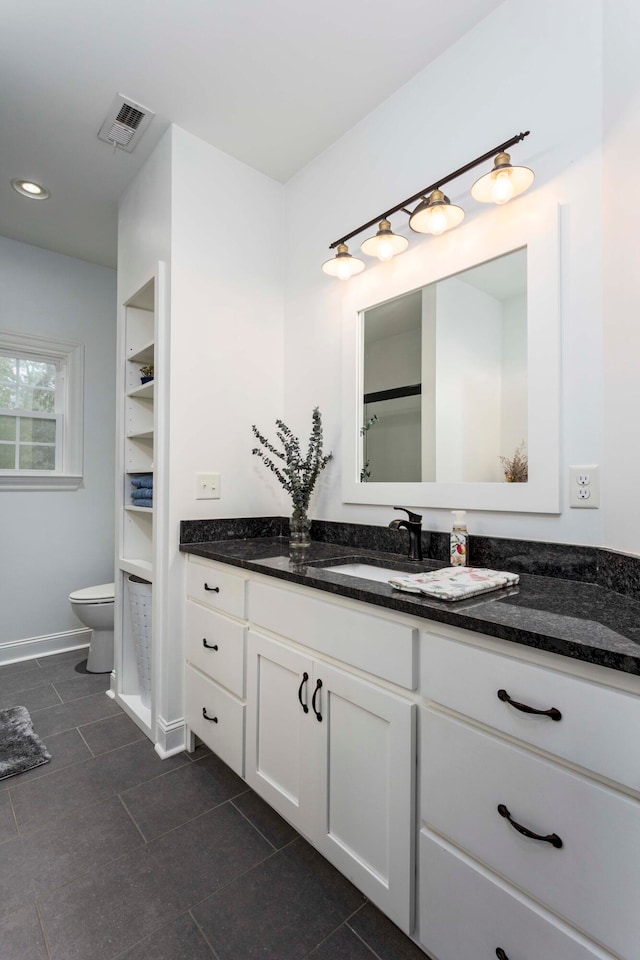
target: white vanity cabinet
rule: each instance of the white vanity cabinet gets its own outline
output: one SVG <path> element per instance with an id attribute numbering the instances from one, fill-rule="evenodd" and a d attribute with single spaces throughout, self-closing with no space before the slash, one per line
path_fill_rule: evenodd
<path id="1" fill-rule="evenodd" d="M 561 658 L 558 671 L 540 662 L 535 651 L 514 650 L 515 657 L 466 642 L 460 630 L 443 637 L 434 631 L 424 635 L 421 690 L 425 697 L 421 729 L 420 940 L 438 960 L 474 960 L 482 944 L 510 960 L 546 957 L 615 957 L 637 960 L 640 942 L 640 913 L 636 907 L 640 883 L 640 805 L 638 791 L 638 752 L 633 743 L 640 704 L 638 695 L 607 685 L 611 671 L 582 669 L 589 677 L 570 676 L 571 662 Z M 456 878 L 456 911 L 444 909 L 437 888 L 438 876 Z M 460 917 L 477 927 L 477 940 Z M 473 920 L 483 900 L 482 921 Z"/>
<path id="2" fill-rule="evenodd" d="M 244 775 L 245 673 L 246 624 L 243 620 L 245 609 L 246 578 L 206 564 L 190 561 L 187 565 L 187 595 L 184 614 L 185 672 L 185 719 L 190 743 L 194 733 L 240 776 Z"/>
<path id="3" fill-rule="evenodd" d="M 190 558 L 187 567 L 186 639 L 187 647 L 187 723 L 260 794 L 434 960 L 639 960 L 640 947 L 640 752 L 635 745 L 640 724 L 640 678 L 428 620 L 405 615 L 226 565 Z"/>
<path id="4" fill-rule="evenodd" d="M 296 647 L 251 630 L 248 642 L 246 778 L 250 785 L 297 828 L 329 860 L 408 934 L 412 928 L 412 880 L 414 856 L 414 748 L 415 704 L 404 697 L 323 660 L 316 659 Z"/>
<path id="5" fill-rule="evenodd" d="M 185 642 L 185 718 L 189 734 L 196 734 L 405 932 L 412 933 L 414 911 L 417 676 L 417 628 L 392 619 L 367 613 L 355 604 L 342 605 L 305 588 L 272 585 L 262 577 L 190 556 L 186 565 Z"/>

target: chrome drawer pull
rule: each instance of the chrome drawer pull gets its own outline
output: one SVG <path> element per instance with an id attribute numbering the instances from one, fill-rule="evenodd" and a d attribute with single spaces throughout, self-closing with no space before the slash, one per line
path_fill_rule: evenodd
<path id="1" fill-rule="evenodd" d="M 307 714 L 309 709 L 307 704 L 303 703 L 302 696 L 302 691 L 303 687 L 307 682 L 309 678 L 308 673 L 304 672 L 298 691 L 298 699 L 302 708 L 304 713 Z"/>
<path id="2" fill-rule="evenodd" d="M 218 723 L 218 718 L 216 717 L 212 717 L 208 715 L 205 707 L 203 707 L 202 710 L 202 714 L 205 719 L 211 722 Z"/>
<path id="3" fill-rule="evenodd" d="M 214 587 L 210 587 L 205 581 L 204 586 L 204 590 L 210 592 L 214 592 L 218 593 L 220 592 L 220 588 L 218 586 Z"/>
<path id="4" fill-rule="evenodd" d="M 499 948 L 496 949 L 496 957 L 500 960 L 509 960 L 508 956 L 506 954 L 503 949 L 499 947 Z"/>
<path id="5" fill-rule="evenodd" d="M 312 700 L 312 708 L 315 714 L 317 720 L 320 722 L 322 721 L 322 715 L 320 711 L 316 709 L 316 697 L 319 693 L 322 687 L 322 680 L 318 679 L 313 695 Z"/>
<path id="6" fill-rule="evenodd" d="M 509 704 L 517 710 L 525 713 L 546 716 L 555 721 L 560 721 L 562 717 L 561 712 L 555 708 L 551 708 L 547 710 L 540 710 L 518 702 L 511 699 L 507 691 L 500 688 L 497 692 L 498 699 Z"/>
<path id="7" fill-rule="evenodd" d="M 207 642 L 206 638 L 203 638 L 203 647 L 216 651 L 219 649 L 218 645 L 216 644 L 211 645 L 207 643 Z"/>
<path id="8" fill-rule="evenodd" d="M 506 818 L 512 827 L 519 833 L 528 838 L 535 840 L 549 843 L 554 847 L 559 849 L 563 846 L 563 842 L 557 834 L 553 833 L 545 836 L 536 834 L 512 819 L 508 810 L 504 804 L 499 804 L 497 810 L 501 817 Z"/>

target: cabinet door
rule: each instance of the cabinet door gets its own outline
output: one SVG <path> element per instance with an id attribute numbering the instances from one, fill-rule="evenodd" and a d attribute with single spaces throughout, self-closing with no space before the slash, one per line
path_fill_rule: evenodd
<path id="1" fill-rule="evenodd" d="M 252 788 L 293 825 L 309 838 L 311 831 L 310 818 L 313 814 L 310 798 L 312 786 L 309 781 L 307 750 L 305 743 L 310 715 L 312 660 L 294 649 L 249 630 L 247 650 L 247 692 L 246 779 Z"/>
<path id="2" fill-rule="evenodd" d="M 415 705 L 404 698 L 334 667 L 315 661 L 313 692 L 317 691 L 310 716 L 304 719 L 314 728 L 315 831 L 311 839 L 315 846 L 373 902 L 408 934 L 412 928 L 414 853 L 414 831 Z"/>

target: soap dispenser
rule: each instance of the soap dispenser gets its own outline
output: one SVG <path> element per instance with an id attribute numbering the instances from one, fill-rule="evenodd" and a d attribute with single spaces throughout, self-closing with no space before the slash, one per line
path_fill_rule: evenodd
<path id="1" fill-rule="evenodd" d="M 468 559 L 468 534 L 466 524 L 466 512 L 461 510 L 456 510 L 452 512 L 454 518 L 452 531 L 450 537 L 450 566 L 466 566 Z"/>

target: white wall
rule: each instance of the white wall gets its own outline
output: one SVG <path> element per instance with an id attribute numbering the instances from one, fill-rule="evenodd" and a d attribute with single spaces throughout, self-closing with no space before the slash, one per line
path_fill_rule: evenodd
<path id="1" fill-rule="evenodd" d="M 250 427 L 255 423 L 266 436 L 275 440 L 275 418 L 283 416 L 283 186 L 174 126 L 172 151 L 171 310 L 171 513 L 176 522 L 180 519 L 280 515 L 283 508 L 282 491 L 274 476 L 250 453 L 256 442 Z M 195 500 L 197 471 L 221 473 L 221 500 Z"/>
<path id="2" fill-rule="evenodd" d="M 521 130 L 531 129 L 531 136 L 513 150 L 514 162 L 528 163 L 536 170 L 536 190 L 562 204 L 561 256 L 562 260 L 562 512 L 559 516 L 477 513 L 469 517 L 470 532 L 580 543 L 602 543 L 603 531 L 602 510 L 568 510 L 566 474 L 569 463 L 602 463 L 603 430 L 601 193 L 602 189 L 602 7 L 601 0 L 541 0 L 535 6 L 525 0 L 508 0 L 287 184 L 287 276 L 285 323 L 285 417 L 296 427 L 315 404 L 321 407 L 329 446 L 339 451 L 341 429 L 340 366 L 343 287 L 320 271 L 329 243 L 386 208 Z M 322 476 L 314 512 L 319 518 L 381 524 L 391 520 L 390 508 L 341 503 L 340 460 L 336 457 Z M 453 202 L 462 202 L 471 217 L 482 213 L 467 195 L 473 175 L 454 183 L 448 191 Z M 427 528 L 449 530 L 450 515 L 416 502 Z M 411 238 L 429 256 L 429 246 L 447 238 Z M 406 217 L 392 217 L 394 229 L 406 229 Z M 368 269 L 393 272 L 394 261 Z"/>
<path id="3" fill-rule="evenodd" d="M 640 34 L 640 5 L 632 0 L 607 0 L 604 30 L 604 268 L 605 290 L 604 313 L 605 415 L 605 466 L 601 478 L 605 516 L 605 542 L 607 546 L 635 554 L 640 553 L 640 514 L 636 502 L 637 479 L 640 475 L 640 447 L 638 423 L 640 407 L 640 286 L 638 282 L 638 266 L 640 262 L 640 192 L 638 188 L 638 159 L 640 155 L 640 72 L 638 68 L 638 38 Z"/>
<path id="4" fill-rule="evenodd" d="M 172 128 L 169 128 L 150 157 L 120 199 L 118 209 L 118 305 L 123 304 L 153 276 L 159 260 L 169 263 L 171 254 L 171 162 Z"/>
<path id="5" fill-rule="evenodd" d="M 78 491 L 0 491 L 0 518 L 2 567 L 0 577 L 0 644 L 83 628 L 70 609 L 68 594 L 76 589 L 113 580 L 114 502 L 116 293 L 116 271 L 0 237 L 0 328 L 77 341 L 85 344 L 84 395 L 84 483 Z"/>

